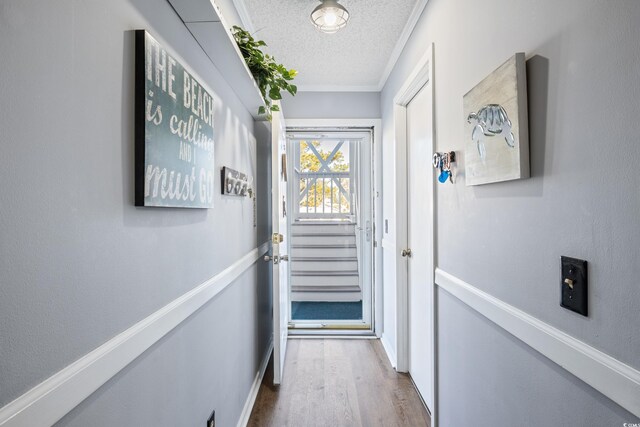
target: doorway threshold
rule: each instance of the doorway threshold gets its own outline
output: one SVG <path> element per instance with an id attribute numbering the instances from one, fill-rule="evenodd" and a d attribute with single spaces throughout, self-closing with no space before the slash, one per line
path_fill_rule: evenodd
<path id="1" fill-rule="evenodd" d="M 288 332 L 289 336 L 299 336 L 303 335 L 314 336 L 320 335 L 329 336 L 337 336 L 341 335 L 354 336 L 375 336 L 375 335 L 370 324 L 334 323 L 318 321 L 319 322 L 291 323 L 289 325 Z"/>

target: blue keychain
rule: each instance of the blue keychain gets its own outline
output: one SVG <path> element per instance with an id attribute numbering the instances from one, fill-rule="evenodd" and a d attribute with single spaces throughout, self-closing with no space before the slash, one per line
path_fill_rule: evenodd
<path id="1" fill-rule="evenodd" d="M 451 170 L 451 163 L 454 155 L 453 152 L 449 153 L 440 153 L 436 152 L 433 156 L 433 164 L 434 168 L 440 169 L 440 173 L 438 177 L 438 181 L 443 184 L 449 181 L 453 184 L 453 176 Z"/>

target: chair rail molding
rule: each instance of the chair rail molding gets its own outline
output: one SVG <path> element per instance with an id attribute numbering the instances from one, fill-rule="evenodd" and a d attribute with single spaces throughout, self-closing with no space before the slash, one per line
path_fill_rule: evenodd
<path id="1" fill-rule="evenodd" d="M 0 427 L 11 427 L 53 425 L 163 337 L 230 285 L 267 252 L 269 248 L 269 242 L 265 242 L 242 257 L 219 273 L 116 336 L 70 365 L 63 369 L 0 409 Z"/>
<path id="2" fill-rule="evenodd" d="M 443 289 L 532 348 L 551 360 L 619 405 L 636 416 L 640 416 L 640 371 L 587 344 L 503 301 L 486 293 L 437 267 L 435 275 L 437 286 Z"/>

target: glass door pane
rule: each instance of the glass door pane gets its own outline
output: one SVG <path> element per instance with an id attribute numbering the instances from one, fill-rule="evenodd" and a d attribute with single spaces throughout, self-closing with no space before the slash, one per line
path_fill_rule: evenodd
<path id="1" fill-rule="evenodd" d="M 322 135 L 297 132 L 289 135 L 292 177 L 290 181 L 291 209 L 290 222 L 291 325 L 296 330 L 325 329 L 354 330 L 371 329 L 372 295 L 372 283 L 373 222 L 371 181 L 371 132 L 322 132 Z"/>

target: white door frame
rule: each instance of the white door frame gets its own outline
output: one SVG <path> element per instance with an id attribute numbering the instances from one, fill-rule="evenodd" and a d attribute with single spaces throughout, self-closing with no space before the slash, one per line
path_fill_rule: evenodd
<path id="1" fill-rule="evenodd" d="M 382 303 L 382 248 L 381 244 L 382 234 L 382 199 L 379 192 L 382 187 L 382 176 L 381 172 L 382 158 L 382 146 L 381 142 L 382 134 L 382 123 L 381 119 L 359 119 L 337 118 L 335 119 L 287 119 L 287 127 L 299 127 L 316 128 L 328 127 L 337 128 L 348 127 L 369 128 L 373 129 L 373 170 L 374 176 L 372 188 L 373 194 L 375 198 L 374 205 L 374 256 L 373 289 L 374 307 L 372 315 L 372 321 L 375 335 L 379 338 L 382 333 L 382 322 L 381 322 L 383 310 Z"/>
<path id="2" fill-rule="evenodd" d="M 435 151 L 435 114 L 433 64 L 433 44 L 431 44 L 410 73 L 394 97 L 394 123 L 396 174 L 395 202 L 397 227 L 396 234 L 396 288 L 396 329 L 396 371 L 401 372 L 407 372 L 409 365 L 409 312 L 408 289 L 408 260 L 399 253 L 401 249 L 407 248 L 408 242 L 407 155 L 407 106 L 416 94 L 428 83 L 427 89 L 432 103 L 432 143 L 431 152 Z M 433 363 L 431 367 L 433 382 L 432 386 L 433 408 L 429 408 L 432 413 L 432 426 L 437 427 L 437 408 L 438 404 L 437 383 L 437 303 L 433 271 L 432 280 L 428 284 L 433 300 L 432 314 L 431 347 Z M 436 265 L 435 248 L 435 180 L 430 158 L 425 160 L 425 164 L 430 170 L 431 185 L 433 186 L 431 219 L 427 225 L 429 233 L 433 237 L 432 252 L 434 271 Z"/>

